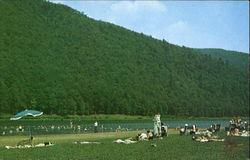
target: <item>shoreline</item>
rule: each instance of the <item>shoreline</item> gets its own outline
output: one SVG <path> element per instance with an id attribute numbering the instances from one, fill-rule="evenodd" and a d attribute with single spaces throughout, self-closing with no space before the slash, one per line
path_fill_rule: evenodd
<path id="1" fill-rule="evenodd" d="M 69 115 L 65 116 L 55 115 L 41 115 L 43 116 L 32 118 L 34 117 L 25 117 L 21 119 L 38 120 L 125 120 L 123 121 L 130 120 L 139 120 L 137 121 L 144 120 L 150 120 L 150 122 L 153 118 L 153 116 L 148 116 L 132 115 L 112 114 L 106 114 L 108 115 L 102 114 L 99 114 L 95 115 Z M 161 120 L 175 121 L 178 120 L 230 120 L 236 117 L 189 117 L 171 116 L 167 116 L 163 115 L 161 118 Z M 12 115 L 6 114 L 4 115 L 0 115 L 0 120 L 9 120 Z M 249 117 L 237 117 L 240 118 L 243 120 L 249 120 Z"/>

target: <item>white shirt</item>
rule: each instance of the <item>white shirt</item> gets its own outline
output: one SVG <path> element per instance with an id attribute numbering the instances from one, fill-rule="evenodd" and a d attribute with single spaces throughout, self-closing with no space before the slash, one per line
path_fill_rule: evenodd
<path id="1" fill-rule="evenodd" d="M 98 122 L 96 122 L 95 121 L 94 126 L 98 126 Z"/>
<path id="2" fill-rule="evenodd" d="M 144 133 L 140 133 L 142 134 L 138 137 L 142 140 L 144 140 L 148 138 L 146 134 Z"/>
<path id="3" fill-rule="evenodd" d="M 155 115 L 154 120 L 155 125 L 159 125 L 161 123 L 160 116 L 161 115 Z"/>

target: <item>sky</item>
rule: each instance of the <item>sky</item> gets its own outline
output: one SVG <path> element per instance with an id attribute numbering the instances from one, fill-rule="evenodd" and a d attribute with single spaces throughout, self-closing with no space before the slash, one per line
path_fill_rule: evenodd
<path id="1" fill-rule="evenodd" d="M 101 20 L 115 24 L 137 32 L 146 34 L 161 40 L 164 39 L 170 43 L 195 48 L 219 48 L 249 53 L 249 1 L 155 1 L 93 1 L 61 1 L 49 0 L 55 3 L 61 3 L 82 12 L 88 16 L 97 20 Z"/>

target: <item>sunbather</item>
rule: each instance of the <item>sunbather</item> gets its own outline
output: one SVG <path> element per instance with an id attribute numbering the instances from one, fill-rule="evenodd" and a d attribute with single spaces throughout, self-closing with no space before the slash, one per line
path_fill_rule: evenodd
<path id="1" fill-rule="evenodd" d="M 19 149 L 24 148 L 29 148 L 40 147 L 53 146 L 54 144 L 50 142 L 43 142 L 45 143 L 41 143 L 34 145 L 26 144 L 14 146 L 6 146 L 4 147 L 8 149 L 21 148 Z"/>
<path id="2" fill-rule="evenodd" d="M 225 139 L 220 139 L 216 136 L 212 136 L 211 132 L 207 131 L 204 133 L 204 136 L 198 137 L 193 136 L 192 139 L 199 142 L 223 142 L 224 140 Z"/>
<path id="3" fill-rule="evenodd" d="M 130 138 L 123 140 L 122 139 L 118 139 L 112 142 L 117 143 L 130 144 L 136 143 L 138 141 L 134 141 Z"/>
<path id="4" fill-rule="evenodd" d="M 153 140 L 153 133 L 149 130 L 148 129 L 147 134 L 148 140 Z"/>
<path id="5" fill-rule="evenodd" d="M 147 140 L 148 140 L 148 137 L 146 133 L 141 133 L 139 134 L 135 137 L 136 141 Z"/>

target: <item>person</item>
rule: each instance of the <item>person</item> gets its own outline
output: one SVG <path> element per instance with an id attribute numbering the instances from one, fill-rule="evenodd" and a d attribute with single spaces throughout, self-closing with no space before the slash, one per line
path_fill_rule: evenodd
<path id="1" fill-rule="evenodd" d="M 179 131 L 181 136 L 184 135 L 185 135 L 185 128 L 181 127 Z"/>
<path id="2" fill-rule="evenodd" d="M 121 127 L 120 124 L 116 130 L 116 132 L 120 132 L 121 131 Z"/>
<path id="3" fill-rule="evenodd" d="M 70 127 L 72 130 L 73 126 L 73 122 L 74 121 L 70 120 Z"/>
<path id="4" fill-rule="evenodd" d="M 195 135 L 196 133 L 196 125 L 192 125 L 192 128 L 189 133 L 191 134 L 189 135 Z"/>
<path id="5" fill-rule="evenodd" d="M 215 128 L 215 132 L 219 132 L 220 130 L 221 125 L 220 124 L 216 124 Z"/>
<path id="6" fill-rule="evenodd" d="M 208 139 L 212 138 L 212 135 L 210 131 L 209 133 L 208 129 L 204 134 L 204 138 L 205 137 Z"/>
<path id="7" fill-rule="evenodd" d="M 97 133 L 98 131 L 98 124 L 97 120 L 94 124 L 94 132 Z"/>
<path id="8" fill-rule="evenodd" d="M 185 124 L 184 130 L 184 134 L 186 134 L 187 131 L 189 126 L 188 124 Z"/>
<path id="9" fill-rule="evenodd" d="M 244 124 L 244 130 L 249 130 L 249 125 L 247 121 L 245 121 Z"/>
<path id="10" fill-rule="evenodd" d="M 239 136 L 239 129 L 237 128 L 235 128 L 233 134 L 235 136 Z"/>
<path id="11" fill-rule="evenodd" d="M 147 140 L 148 138 L 146 133 L 141 133 L 139 137 L 140 140 Z"/>
<path id="12" fill-rule="evenodd" d="M 198 137 L 194 136 L 193 135 L 192 140 L 199 142 L 208 142 L 209 140 L 205 137 L 204 136 Z"/>
<path id="13" fill-rule="evenodd" d="M 160 113 L 156 114 L 153 120 L 154 122 L 154 136 L 159 137 L 161 134 L 161 125 L 160 114 L 158 114 Z"/>
<path id="14" fill-rule="evenodd" d="M 199 137 L 193 136 L 192 139 L 199 142 L 222 142 L 225 140 L 223 139 L 219 139 L 218 136 L 212 136 L 212 133 L 207 130 L 204 134 L 203 136 Z"/>
<path id="15" fill-rule="evenodd" d="M 153 133 L 149 130 L 148 129 L 147 134 L 148 140 L 153 140 Z"/>
<path id="16" fill-rule="evenodd" d="M 136 137 L 135 139 L 137 140 L 135 141 L 148 140 L 148 137 L 146 133 L 139 133 Z"/>
<path id="17" fill-rule="evenodd" d="M 23 127 L 21 125 L 18 127 L 19 131 L 19 132 L 23 132 Z"/>
<path id="18" fill-rule="evenodd" d="M 168 136 L 168 127 L 162 123 L 161 124 L 161 135 L 162 137 L 167 136 Z"/>
<path id="19" fill-rule="evenodd" d="M 80 133 L 81 131 L 81 126 L 79 124 L 77 127 L 77 132 Z"/>

